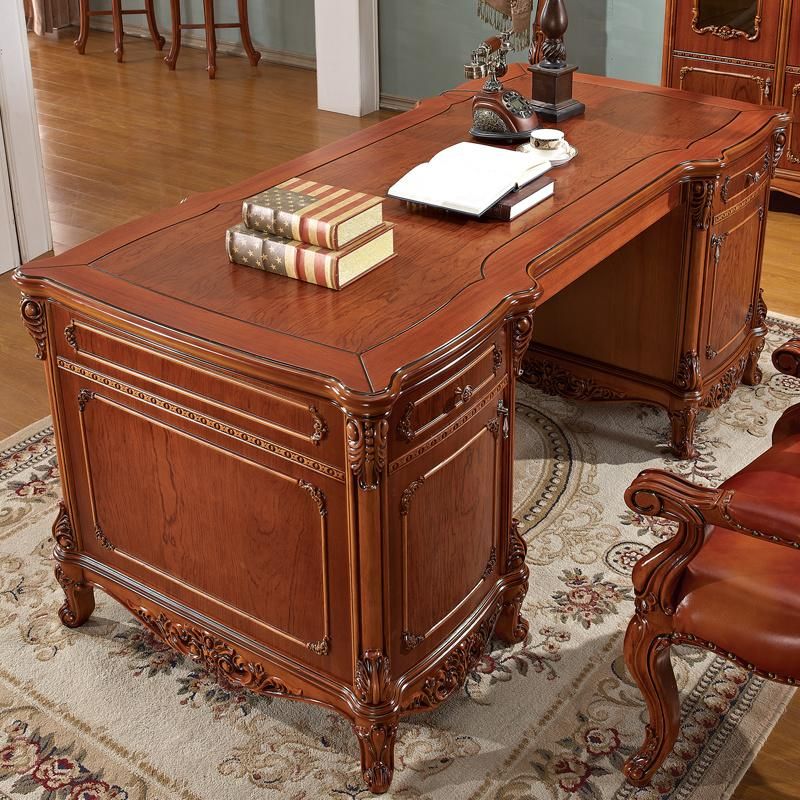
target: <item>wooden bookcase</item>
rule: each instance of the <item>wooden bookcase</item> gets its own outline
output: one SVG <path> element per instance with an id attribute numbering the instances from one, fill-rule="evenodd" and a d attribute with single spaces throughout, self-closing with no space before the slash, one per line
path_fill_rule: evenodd
<path id="1" fill-rule="evenodd" d="M 667 0 L 662 82 L 666 86 L 769 105 L 786 106 L 796 117 L 800 112 L 800 4 L 787 0 Z M 794 123 L 788 133 L 788 141 L 773 184 L 773 188 L 800 198 L 800 123 Z"/>

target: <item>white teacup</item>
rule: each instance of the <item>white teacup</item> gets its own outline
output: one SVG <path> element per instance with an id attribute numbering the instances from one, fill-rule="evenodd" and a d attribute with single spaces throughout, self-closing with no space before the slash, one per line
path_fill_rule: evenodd
<path id="1" fill-rule="evenodd" d="M 538 150 L 554 151 L 562 148 L 565 143 L 565 136 L 564 132 L 556 129 L 538 129 L 531 132 L 531 143 L 534 148 Z"/>

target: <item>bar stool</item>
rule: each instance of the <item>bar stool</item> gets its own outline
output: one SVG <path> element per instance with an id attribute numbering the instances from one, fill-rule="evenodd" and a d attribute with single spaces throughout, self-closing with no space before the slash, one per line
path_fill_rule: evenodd
<path id="1" fill-rule="evenodd" d="M 74 43 L 79 53 L 83 56 L 88 37 L 90 17 L 97 16 L 112 16 L 115 51 L 117 62 L 123 62 L 123 15 L 138 14 L 145 14 L 150 34 L 157 50 L 161 51 L 165 43 L 164 37 L 159 34 L 153 7 L 153 0 L 144 0 L 144 9 L 126 10 L 122 9 L 120 0 L 112 0 L 111 10 L 92 11 L 88 0 L 80 0 L 79 12 L 80 22 L 79 36 Z"/>
<path id="2" fill-rule="evenodd" d="M 171 0 L 172 24 L 172 40 L 169 53 L 164 59 L 170 69 L 174 71 L 181 45 L 181 30 L 205 29 L 208 60 L 207 68 L 209 79 L 215 78 L 216 68 L 216 29 L 231 28 L 239 28 L 241 32 L 242 43 L 248 57 L 251 66 L 257 66 L 262 54 L 254 49 L 250 36 L 248 15 L 247 0 L 237 0 L 239 21 L 235 23 L 215 23 L 214 0 L 203 0 L 204 23 L 200 24 L 187 24 L 181 22 L 180 0 Z"/>

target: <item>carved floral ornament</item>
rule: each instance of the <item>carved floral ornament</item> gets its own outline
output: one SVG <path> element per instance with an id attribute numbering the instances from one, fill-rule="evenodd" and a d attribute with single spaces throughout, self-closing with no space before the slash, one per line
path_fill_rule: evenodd
<path id="1" fill-rule="evenodd" d="M 711 24 L 701 27 L 700 16 L 700 6 L 705 0 L 693 0 L 692 30 L 699 35 L 711 34 L 725 40 L 731 40 L 737 38 L 742 38 L 751 42 L 758 40 L 760 36 L 763 8 L 763 0 L 758 0 L 753 21 L 753 33 L 725 24 L 717 25 Z"/>

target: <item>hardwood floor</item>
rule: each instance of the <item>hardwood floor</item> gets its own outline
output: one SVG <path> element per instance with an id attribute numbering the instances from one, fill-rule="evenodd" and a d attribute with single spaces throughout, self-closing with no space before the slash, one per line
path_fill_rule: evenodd
<path id="1" fill-rule="evenodd" d="M 126 64 L 116 65 L 111 34 L 92 32 L 85 57 L 78 57 L 69 39 L 54 42 L 30 37 L 31 54 L 56 252 L 60 252 L 110 228 L 164 206 L 177 203 L 188 194 L 213 189 L 304 153 L 391 115 L 385 111 L 360 119 L 316 111 L 314 74 L 304 70 L 267 64 L 251 69 L 246 60 L 221 56 L 216 81 L 207 80 L 203 52 L 184 48 L 175 74 L 168 71 L 148 41 L 126 40 Z M 0 279 L 0 439 L 49 413 L 41 364 L 33 359 L 34 345 L 18 318 L 18 294 L 7 273 Z M 796 697 L 734 795 L 734 800 L 787 800 L 797 796 L 800 774 L 800 695 Z M 769 220 L 763 284 L 770 310 L 800 317 L 800 216 L 772 213 Z"/>

